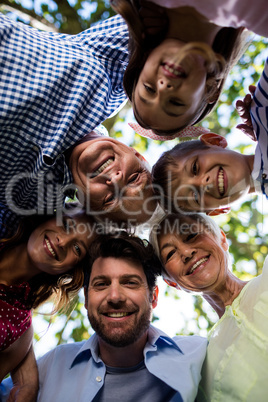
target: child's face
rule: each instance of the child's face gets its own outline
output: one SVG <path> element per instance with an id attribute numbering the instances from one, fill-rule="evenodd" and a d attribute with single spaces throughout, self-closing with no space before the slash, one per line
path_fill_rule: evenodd
<path id="1" fill-rule="evenodd" d="M 172 198 L 175 205 L 178 209 L 207 212 L 221 206 L 225 206 L 233 202 L 249 191 L 251 179 L 251 170 L 248 162 L 245 156 L 234 151 L 224 149 L 218 146 L 209 146 L 207 150 L 197 150 L 177 159 L 177 164 L 172 170 Z"/>
<path id="2" fill-rule="evenodd" d="M 148 126 L 156 130 L 166 130 L 179 129 L 189 124 L 198 117 L 196 112 L 204 96 L 206 84 L 206 77 L 207 73 L 204 60 L 200 55 L 190 55 L 185 58 L 178 65 L 177 61 L 179 50 L 186 44 L 176 39 L 166 39 L 156 48 L 151 52 L 140 75 L 135 89 L 133 98 L 136 111 L 142 121 Z"/>

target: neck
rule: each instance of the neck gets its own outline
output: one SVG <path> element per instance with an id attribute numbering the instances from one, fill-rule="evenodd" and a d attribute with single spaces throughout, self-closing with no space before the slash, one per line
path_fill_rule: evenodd
<path id="1" fill-rule="evenodd" d="M 132 344 L 127 346 L 123 347 L 112 346 L 108 344 L 99 337 L 99 353 L 102 360 L 105 364 L 111 367 L 132 367 L 140 363 L 143 359 L 143 351 L 147 341 L 147 337 L 148 331 L 142 337 Z"/>
<path id="2" fill-rule="evenodd" d="M 220 318 L 224 314 L 226 306 L 231 305 L 246 284 L 247 282 L 241 280 L 235 276 L 230 272 L 227 277 L 225 282 L 212 291 L 204 292 L 203 295 L 204 298 L 211 306 L 216 312 Z"/>
<path id="3" fill-rule="evenodd" d="M 0 283 L 4 284 L 8 286 L 18 284 L 24 281 L 27 281 L 40 272 L 32 264 L 29 258 L 27 251 L 27 243 L 23 243 L 16 246 L 1 253 L 0 266 Z"/>
<path id="4" fill-rule="evenodd" d="M 184 42 L 200 41 L 212 46 L 217 33 L 223 28 L 212 23 L 203 16 L 197 12 L 194 8 L 190 7 L 177 7 L 179 8 L 165 9 L 168 16 L 169 22 L 169 27 L 168 32 L 166 37 L 178 39 Z"/>

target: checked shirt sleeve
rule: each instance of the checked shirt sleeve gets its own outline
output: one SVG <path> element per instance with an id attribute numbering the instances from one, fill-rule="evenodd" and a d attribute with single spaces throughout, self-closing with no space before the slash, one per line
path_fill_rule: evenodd
<path id="1" fill-rule="evenodd" d="M 258 143 L 256 148 L 254 162 L 254 166 L 252 176 L 255 181 L 255 185 L 256 189 L 260 191 L 268 197 L 268 60 L 267 58 L 265 65 L 262 75 L 258 83 L 253 97 L 253 101 L 251 107 L 251 115 L 253 127 L 256 134 L 257 139 Z"/>
<path id="2" fill-rule="evenodd" d="M 126 24 L 120 16 L 113 17 L 77 35 L 66 35 L 54 33 L 41 32 L 26 25 L 12 21 L 0 14 L 0 134 L 6 127 L 27 134 L 37 141 L 47 155 L 54 159 L 61 151 L 67 149 L 102 122 L 118 109 L 126 99 L 122 84 L 123 75 L 128 61 L 128 32 Z"/>

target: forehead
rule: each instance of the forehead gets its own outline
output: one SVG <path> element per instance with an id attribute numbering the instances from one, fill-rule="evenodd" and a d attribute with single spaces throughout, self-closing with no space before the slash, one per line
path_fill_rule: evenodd
<path id="1" fill-rule="evenodd" d="M 146 277 L 141 263 L 127 259 L 110 257 L 98 257 L 93 263 L 91 272 L 90 281 L 92 281 L 95 277 L 100 276 L 105 276 L 111 279 L 120 277 L 126 275 L 133 275 L 138 276 L 144 281 L 146 281 Z"/>
<path id="2" fill-rule="evenodd" d="M 195 219 L 188 216 L 183 216 L 179 218 L 170 219 L 166 219 L 161 223 L 160 232 L 157 238 L 161 241 L 162 237 L 168 236 L 177 238 L 202 231 L 205 231 L 209 233 L 212 232 L 211 227 L 202 220 L 201 219 Z"/>

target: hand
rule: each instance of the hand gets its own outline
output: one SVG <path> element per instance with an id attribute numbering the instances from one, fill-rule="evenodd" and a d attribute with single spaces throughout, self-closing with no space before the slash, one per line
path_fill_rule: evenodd
<path id="1" fill-rule="evenodd" d="M 140 0 L 139 14 L 144 27 L 144 36 L 157 36 L 161 35 L 163 40 L 167 31 L 168 23 L 168 19 L 164 8 L 153 3 L 149 1 L 144 0 Z"/>
<path id="2" fill-rule="evenodd" d="M 249 86 L 249 91 L 250 93 L 245 96 L 243 100 L 238 100 L 236 103 L 236 107 L 237 111 L 243 122 L 243 123 L 236 126 L 239 129 L 245 134 L 250 137 L 253 141 L 257 141 L 256 136 L 253 127 L 250 114 L 250 109 L 252 101 L 252 97 L 255 91 L 256 87 L 252 85 Z"/>
<path id="3" fill-rule="evenodd" d="M 21 386 L 15 385 L 11 390 L 11 391 L 7 400 L 7 402 L 26 402 L 24 401 L 31 402 L 36 402 L 37 398 L 38 391 L 38 387 L 36 387 L 32 385 L 25 385 Z"/>

